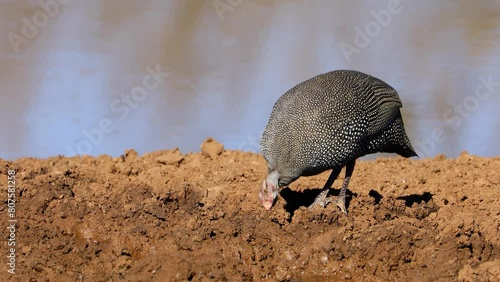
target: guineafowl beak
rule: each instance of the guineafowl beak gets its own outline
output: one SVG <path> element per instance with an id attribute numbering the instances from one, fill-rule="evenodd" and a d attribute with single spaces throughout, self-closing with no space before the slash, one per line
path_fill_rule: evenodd
<path id="1" fill-rule="evenodd" d="M 259 198 L 265 209 L 267 210 L 271 209 L 274 204 L 276 198 L 278 194 L 278 189 L 277 185 L 273 183 L 269 183 L 265 180 L 264 179 L 261 190 L 259 194 Z"/>

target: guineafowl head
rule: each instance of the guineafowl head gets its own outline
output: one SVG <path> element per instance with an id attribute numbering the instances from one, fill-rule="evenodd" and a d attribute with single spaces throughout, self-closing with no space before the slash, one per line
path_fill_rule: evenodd
<path id="1" fill-rule="evenodd" d="M 259 194 L 259 198 L 265 209 L 268 210 L 272 208 L 278 195 L 279 185 L 279 177 L 278 173 L 275 171 L 271 173 L 270 173 L 267 178 L 263 182 L 262 187 Z"/>

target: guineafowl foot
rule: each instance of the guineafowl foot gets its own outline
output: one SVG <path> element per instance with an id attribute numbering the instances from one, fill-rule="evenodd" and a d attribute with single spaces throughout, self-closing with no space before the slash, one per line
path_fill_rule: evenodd
<path id="1" fill-rule="evenodd" d="M 328 193 L 334 181 L 337 177 L 341 171 L 342 167 L 338 167 L 333 169 L 329 177 L 322 190 L 319 194 L 315 199 L 313 203 L 307 208 L 312 209 L 313 206 L 318 205 L 324 208 L 328 203 L 332 202 L 332 200 L 327 198 Z"/>
<path id="2" fill-rule="evenodd" d="M 337 205 L 341 210 L 343 213 L 347 215 L 347 210 L 345 204 L 345 194 L 344 197 L 339 196 L 336 200 L 337 201 L 335 201 Z"/>
<path id="3" fill-rule="evenodd" d="M 316 197 L 314 201 L 308 208 L 311 209 L 316 205 L 318 205 L 322 207 L 323 208 L 329 203 L 331 202 L 331 199 L 327 198 L 327 195 L 329 191 L 329 189 L 323 189 L 323 191 Z"/>
<path id="4" fill-rule="evenodd" d="M 339 195 L 336 201 L 337 206 L 340 208 L 343 213 L 347 215 L 347 211 L 345 203 L 346 194 L 348 185 L 354 169 L 355 165 L 355 160 L 347 164 L 346 169 L 346 176 L 343 183 L 342 187 L 339 193 Z"/>
<path id="5" fill-rule="evenodd" d="M 344 181 L 343 185 L 336 200 L 335 201 L 337 205 L 341 210 L 343 213 L 347 215 L 347 211 L 345 203 L 346 194 L 347 188 L 350 178 L 350 176 L 347 176 Z"/>

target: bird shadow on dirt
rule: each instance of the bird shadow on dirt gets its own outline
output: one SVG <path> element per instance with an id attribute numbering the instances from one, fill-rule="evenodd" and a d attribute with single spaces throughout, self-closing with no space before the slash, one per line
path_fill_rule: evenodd
<path id="1" fill-rule="evenodd" d="M 405 204 L 407 207 L 411 207 L 414 205 L 412 204 L 428 203 L 432 200 L 433 196 L 433 194 L 429 192 L 424 192 L 421 194 L 413 194 L 405 196 L 401 196 L 397 198 L 397 199 L 406 201 L 405 202 Z"/>
<path id="2" fill-rule="evenodd" d="M 433 194 L 429 192 L 424 192 L 421 194 L 412 194 L 404 196 L 397 197 L 396 199 L 405 201 L 405 205 L 408 207 L 412 207 L 414 204 L 429 203 L 433 198 Z M 372 189 L 371 191 L 370 189 L 369 196 L 370 196 L 375 199 L 374 200 L 375 204 L 379 204 L 383 197 L 380 193 Z"/>
<path id="3" fill-rule="evenodd" d="M 310 189 L 306 189 L 302 191 L 295 191 L 287 187 L 282 189 L 280 193 L 281 197 L 286 201 L 285 210 L 290 213 L 291 216 L 293 216 L 296 210 L 303 206 L 308 207 L 313 203 L 315 199 L 320 193 L 324 189 L 320 188 Z M 346 208 L 349 209 L 349 204 L 352 198 L 359 195 L 348 190 L 347 189 L 346 198 Z M 340 189 L 335 189 L 331 188 L 328 194 L 328 197 L 337 197 L 340 192 Z M 334 205 L 334 203 L 329 203 Z"/>

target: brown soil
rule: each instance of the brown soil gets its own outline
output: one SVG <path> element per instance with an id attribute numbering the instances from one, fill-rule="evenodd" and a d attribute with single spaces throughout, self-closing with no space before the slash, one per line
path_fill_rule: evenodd
<path id="1" fill-rule="evenodd" d="M 7 169 L 16 169 L 17 198 L 16 275 L 7 274 L 7 242 L 2 242 L 2 268 L 0 280 L 33 281 L 210 281 L 271 280 L 286 281 L 389 280 L 412 281 L 500 281 L 500 158 L 482 158 L 464 153 L 456 159 L 446 159 L 442 155 L 433 159 L 411 160 L 400 158 L 358 162 L 350 186 L 348 216 L 343 215 L 335 205 L 309 210 L 305 207 L 311 203 L 329 174 L 302 178 L 283 190 L 275 207 L 268 212 L 262 208 L 257 197 L 261 182 L 266 176 L 265 162 L 260 155 L 235 151 L 222 151 L 214 140 L 205 145 L 207 152 L 182 155 L 178 150 L 160 151 L 138 156 L 132 149 L 118 159 L 107 156 L 39 159 L 25 158 L 13 162 L 0 160 L 1 184 L 7 183 Z M 7 200 L 0 210 L 3 224 L 7 226 Z M 0 228 L 2 238 L 8 238 L 7 228 Z M 342 178 L 333 184 L 337 189 L 340 185 Z"/>

